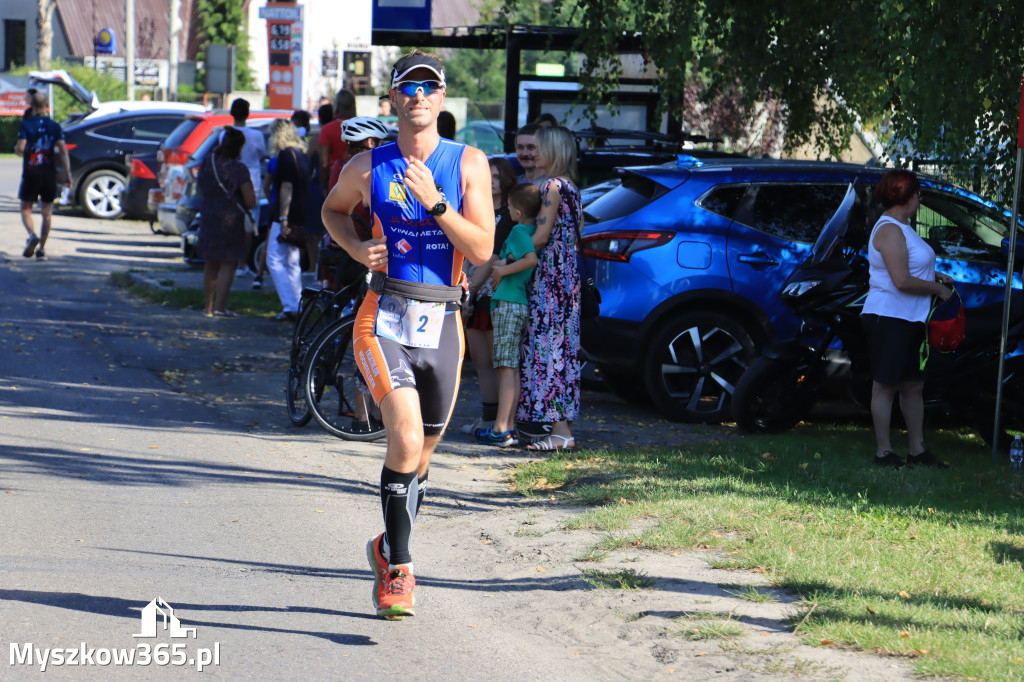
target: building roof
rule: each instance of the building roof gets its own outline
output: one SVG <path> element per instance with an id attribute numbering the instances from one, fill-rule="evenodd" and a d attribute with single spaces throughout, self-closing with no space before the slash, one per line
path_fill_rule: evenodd
<path id="1" fill-rule="evenodd" d="M 111 29 L 117 36 L 118 56 L 124 56 L 125 24 L 125 0 L 66 0 L 57 4 L 57 12 L 64 29 L 71 55 L 78 57 L 94 55 L 93 37 L 103 28 Z M 167 59 L 169 50 L 169 0 L 135 0 L 136 35 L 135 57 L 139 59 Z M 183 28 L 180 35 L 181 47 L 185 47 L 190 28 L 193 0 L 181 0 L 181 13 Z M 179 53 L 181 59 L 191 58 L 183 50 Z"/>
<path id="2" fill-rule="evenodd" d="M 442 2 L 432 2 L 431 19 L 433 28 L 443 28 L 469 26 L 478 25 L 480 16 L 479 0 L 446 0 Z M 483 23 L 494 23 L 494 19 L 488 19 Z"/>

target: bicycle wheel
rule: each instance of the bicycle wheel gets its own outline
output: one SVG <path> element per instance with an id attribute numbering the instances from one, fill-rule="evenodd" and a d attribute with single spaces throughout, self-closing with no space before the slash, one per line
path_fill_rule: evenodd
<path id="1" fill-rule="evenodd" d="M 291 346 L 287 382 L 287 410 L 290 421 L 297 426 L 304 426 L 309 422 L 312 416 L 305 398 L 305 391 L 302 383 L 305 375 L 305 359 L 312 343 L 320 333 L 330 322 L 331 309 L 329 298 L 319 291 L 304 299 L 307 303 L 303 305 L 295 325 Z"/>
<path id="2" fill-rule="evenodd" d="M 320 334 L 307 354 L 306 371 L 304 381 L 305 399 L 313 416 L 325 431 L 338 438 L 355 441 L 373 441 L 384 437 L 385 431 L 379 413 L 356 365 L 352 342 L 353 316 L 338 320 Z"/>

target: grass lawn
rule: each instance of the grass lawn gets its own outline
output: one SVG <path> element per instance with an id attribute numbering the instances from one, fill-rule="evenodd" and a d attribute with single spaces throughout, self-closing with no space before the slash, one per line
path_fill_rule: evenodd
<path id="1" fill-rule="evenodd" d="M 951 464 L 951 470 L 915 469 L 883 470 L 871 465 L 875 442 L 869 428 L 850 425 L 804 425 L 784 435 L 718 440 L 679 448 L 577 451 L 519 465 L 512 471 L 512 484 L 524 495 L 555 496 L 587 506 L 589 510 L 569 520 L 567 527 L 605 530 L 605 539 L 591 553 L 598 561 L 605 550 L 629 546 L 666 550 L 684 548 L 709 550 L 708 561 L 718 568 L 754 570 L 765 574 L 774 584 L 799 596 L 807 609 L 794 617 L 793 626 L 809 644 L 859 648 L 912 658 L 918 674 L 992 680 L 1024 679 L 1024 527 L 1022 516 L 1024 481 L 1008 472 L 1008 452 L 995 467 L 988 448 L 976 436 L 956 431 L 929 431 L 929 449 Z"/>
<path id="2" fill-rule="evenodd" d="M 205 307 L 204 293 L 201 289 L 188 287 L 179 287 L 164 289 L 157 289 L 146 286 L 135 284 L 128 272 L 113 272 L 110 280 L 117 286 L 128 289 L 132 294 L 155 303 L 188 309 L 201 310 Z M 252 317 L 272 317 L 280 311 L 280 301 L 274 292 L 248 291 L 231 291 L 229 298 L 229 308 L 243 316 Z M 150 276 L 160 283 L 160 273 L 154 273 Z M 173 287 L 173 280 L 167 280 L 166 284 Z"/>

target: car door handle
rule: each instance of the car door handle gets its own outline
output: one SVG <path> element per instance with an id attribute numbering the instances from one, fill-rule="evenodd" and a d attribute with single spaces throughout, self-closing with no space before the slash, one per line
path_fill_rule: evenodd
<path id="1" fill-rule="evenodd" d="M 762 252 L 756 252 L 752 254 L 743 254 L 738 256 L 738 262 L 751 265 L 770 266 L 776 266 L 780 263 L 778 260 Z"/>

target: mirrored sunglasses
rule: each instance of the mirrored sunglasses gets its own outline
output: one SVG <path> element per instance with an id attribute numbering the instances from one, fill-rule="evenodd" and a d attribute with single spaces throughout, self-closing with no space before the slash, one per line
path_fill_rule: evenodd
<path id="1" fill-rule="evenodd" d="M 429 96 L 434 93 L 445 89 L 445 85 L 439 81 L 435 80 L 430 80 L 426 81 L 405 81 L 397 84 L 393 87 L 403 94 L 409 97 L 415 97 L 418 91 L 422 90 L 424 96 Z"/>

